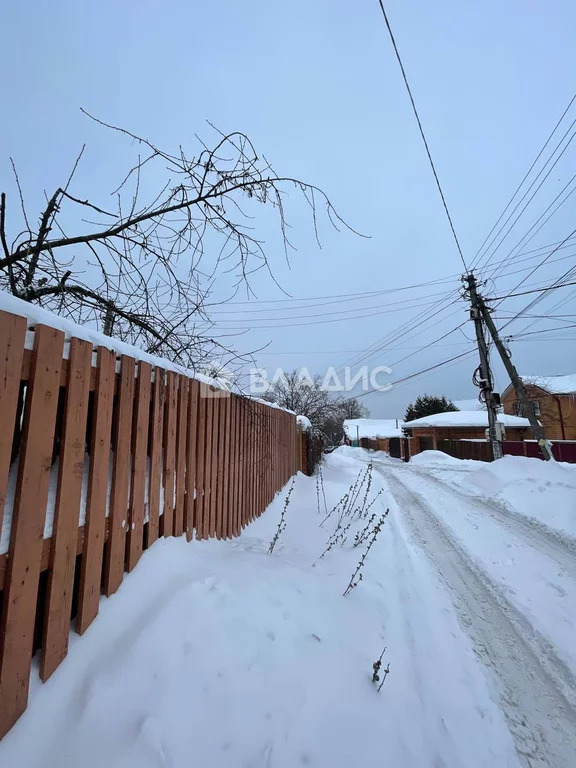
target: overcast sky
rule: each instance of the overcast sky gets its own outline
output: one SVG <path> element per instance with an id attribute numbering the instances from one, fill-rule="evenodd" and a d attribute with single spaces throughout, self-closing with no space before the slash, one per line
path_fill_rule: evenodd
<path id="1" fill-rule="evenodd" d="M 56 0 L 3 4 L 0 11 L 4 72 L 1 83 L 0 186 L 12 193 L 9 157 L 14 157 L 34 217 L 44 192 L 63 184 L 83 142 L 88 145 L 73 192 L 102 202 L 128 166 L 133 148 L 83 117 L 80 107 L 146 137 L 169 151 L 181 144 L 192 154 L 198 150 L 195 133 L 211 141 L 208 119 L 224 131 L 244 130 L 280 174 L 302 178 L 324 189 L 342 216 L 369 239 L 334 230 L 322 219 L 319 250 L 306 209 L 291 196 L 287 203 L 292 239 L 297 248 L 286 265 L 270 215 L 261 217 L 258 233 L 267 243 L 276 278 L 293 301 L 262 275 L 254 283 L 259 301 L 216 308 L 214 316 L 222 333 L 247 328 L 236 344 L 247 351 L 271 342 L 257 362 L 269 369 L 307 366 L 312 373 L 343 365 L 417 316 L 427 321 L 361 363 L 392 366 L 391 380 L 400 379 L 472 348 L 470 322 L 434 346 L 429 343 L 467 319 L 465 302 L 439 298 L 459 289 L 462 269 L 376 0 L 293 0 L 289 3 L 221 0 L 207 3 L 142 0 Z M 576 90 L 576 5 L 570 0 L 439 0 L 389 0 L 387 8 L 466 259 L 470 263 Z M 374 416 L 402 416 L 408 402 L 421 392 L 441 393 L 456 399 L 476 396 L 471 377 L 478 358 L 469 356 L 384 392 L 363 398 Z M 574 373 L 574 330 L 520 338 L 510 345 L 519 371 L 535 374 Z M 574 195 L 521 251 L 543 250 L 520 257 L 503 271 L 527 270 L 497 278 L 485 288 L 493 297 L 505 294 L 548 252 L 543 246 L 563 240 L 574 227 Z M 576 149 L 571 145 L 492 261 L 502 261 L 576 172 Z M 559 251 L 523 285 L 547 284 L 574 265 L 576 247 Z M 569 300 L 552 313 L 575 314 L 574 288 L 563 288 L 539 304 L 533 313 L 544 314 L 565 298 Z M 570 324 L 570 320 L 529 318 L 512 324 L 507 332 L 517 333 L 535 320 L 532 332 Z M 534 296 L 504 301 L 495 314 L 500 325 Z M 335 300 L 326 297 L 384 291 L 418 284 L 418 289 Z M 508 382 L 498 365 L 496 382 L 502 391 Z M 562 129 L 559 139 L 576 115 L 575 104 Z"/>

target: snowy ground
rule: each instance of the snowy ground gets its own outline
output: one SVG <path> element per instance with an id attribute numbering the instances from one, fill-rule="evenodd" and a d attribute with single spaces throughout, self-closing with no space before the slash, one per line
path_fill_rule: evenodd
<path id="1" fill-rule="evenodd" d="M 272 555 L 266 554 L 279 522 L 289 487 L 279 494 L 264 516 L 233 542 L 192 542 L 171 539 L 155 544 L 114 597 L 102 601 L 100 615 L 83 638 L 73 638 L 69 656 L 45 686 L 34 679 L 30 707 L 0 746 L 0 765 L 22 768 L 205 768 L 290 768 L 301 765 L 322 768 L 441 768 L 574 767 L 576 750 L 576 573 L 574 468 L 547 468 L 537 460 L 503 460 L 501 466 L 456 461 L 430 452 L 408 465 L 361 449 L 342 448 L 328 457 L 323 472 L 326 503 L 315 479 L 298 475 L 286 513 L 286 526 Z M 336 527 L 342 505 L 320 526 L 322 519 L 345 495 L 372 457 L 375 464 L 369 493 L 365 484 L 342 521 L 340 532 L 351 522 L 346 541 L 319 559 Z M 367 557 L 358 586 L 342 597 L 367 544 L 353 548 L 354 535 L 365 527 L 373 512 L 378 520 L 388 507 L 391 512 Z M 379 694 L 371 680 L 372 665 L 386 646 L 382 666 L 391 670 Z"/>

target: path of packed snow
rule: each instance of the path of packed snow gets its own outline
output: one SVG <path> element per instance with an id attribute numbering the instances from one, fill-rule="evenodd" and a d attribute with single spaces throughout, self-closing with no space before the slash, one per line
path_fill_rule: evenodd
<path id="1" fill-rule="evenodd" d="M 470 474 L 487 468 L 447 462 L 432 456 L 409 465 L 358 449 L 343 448 L 327 457 L 323 473 L 326 506 L 315 479 L 298 475 L 286 514 L 286 527 L 273 554 L 267 555 L 289 489 L 285 487 L 262 517 L 233 542 L 187 542 L 171 539 L 156 543 L 114 596 L 101 602 L 101 614 L 82 638 L 74 637 L 68 657 L 45 686 L 34 676 L 30 706 L 17 725 L 0 744 L 0 765 L 24 768 L 188 768 L 193 765 L 215 768 L 377 767 L 442 768 L 572 768 L 576 745 L 574 657 L 568 634 L 576 587 L 565 530 L 538 538 L 544 529 L 500 501 L 496 516 L 491 516 L 488 495 L 481 499 L 468 496 Z M 366 562 L 361 583 L 345 598 L 343 593 L 365 547 L 353 548 L 354 534 L 368 521 L 355 520 L 345 543 L 318 559 L 336 525 L 335 515 L 319 526 L 327 511 L 342 498 L 371 458 L 375 464 L 368 502 L 382 489 L 369 513 L 391 512 Z M 391 670 L 379 694 L 371 681 L 372 665 L 386 646 L 383 663 Z"/>

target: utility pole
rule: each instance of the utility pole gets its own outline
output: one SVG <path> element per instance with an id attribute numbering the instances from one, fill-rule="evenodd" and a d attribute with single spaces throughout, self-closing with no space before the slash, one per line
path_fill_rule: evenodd
<path id="1" fill-rule="evenodd" d="M 480 378 L 479 383 L 481 391 L 481 398 L 485 403 L 487 411 L 489 428 L 488 432 L 494 460 L 502 458 L 503 454 L 501 441 L 502 437 L 501 425 L 498 421 L 498 408 L 500 401 L 494 397 L 492 379 L 489 362 L 488 350 L 485 337 L 483 317 L 480 305 L 481 299 L 478 294 L 475 275 L 470 272 L 462 279 L 466 282 L 471 304 L 470 316 L 474 323 L 480 360 Z"/>
<path id="2" fill-rule="evenodd" d="M 478 295 L 477 300 L 478 308 L 489 331 L 516 392 L 517 401 L 521 404 L 522 412 L 529 420 L 532 432 L 539 445 L 542 454 L 545 460 L 553 460 L 551 442 L 546 438 L 544 430 L 537 418 L 521 378 L 512 362 L 508 351 L 499 336 L 498 331 L 491 316 L 490 311 L 482 297 Z M 467 280 L 471 277 L 475 281 L 473 276 L 467 276 Z"/>

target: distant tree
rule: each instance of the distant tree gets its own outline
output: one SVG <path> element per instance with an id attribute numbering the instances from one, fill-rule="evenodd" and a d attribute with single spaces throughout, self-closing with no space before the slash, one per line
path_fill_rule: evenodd
<path id="1" fill-rule="evenodd" d="M 430 395 L 427 394 L 417 397 L 416 401 L 408 406 L 405 415 L 405 421 L 409 421 L 438 413 L 459 411 L 459 408 L 451 401 L 447 399 L 444 395 L 440 396 Z"/>
<path id="2" fill-rule="evenodd" d="M 266 400 L 277 403 L 283 407 L 293 410 L 296 414 L 306 416 L 317 429 L 330 417 L 336 415 L 339 404 L 338 398 L 334 398 L 322 387 L 323 377 L 319 375 L 313 377 L 302 375 L 300 371 L 295 370 L 284 374 L 282 378 L 273 383 L 263 397 Z"/>
<path id="3" fill-rule="evenodd" d="M 337 411 L 325 419 L 319 427 L 329 445 L 339 445 L 344 435 L 343 426 L 344 419 L 354 419 L 365 418 L 369 416 L 369 410 L 355 398 L 349 398 L 338 403 Z"/>
<path id="4" fill-rule="evenodd" d="M 285 374 L 272 385 L 263 397 L 267 400 L 278 404 L 308 418 L 316 431 L 322 435 L 327 443 L 333 445 L 337 444 L 341 441 L 343 434 L 343 420 L 351 418 L 363 418 L 369 415 L 368 409 L 354 398 L 345 398 L 334 396 L 323 388 L 323 377 L 319 375 L 311 377 L 296 370 Z"/>
<path id="5" fill-rule="evenodd" d="M 350 419 L 367 418 L 369 415 L 369 409 L 361 403 L 355 398 L 350 398 L 342 401 L 339 405 L 339 411 L 342 415 L 343 419 Z"/>

